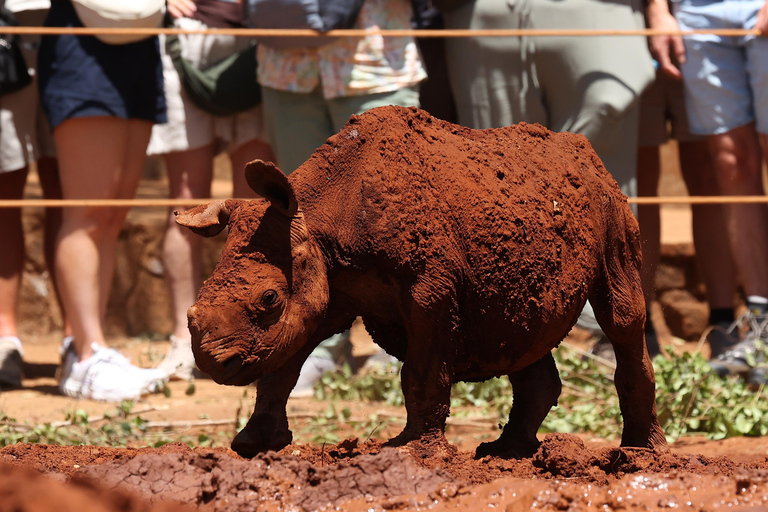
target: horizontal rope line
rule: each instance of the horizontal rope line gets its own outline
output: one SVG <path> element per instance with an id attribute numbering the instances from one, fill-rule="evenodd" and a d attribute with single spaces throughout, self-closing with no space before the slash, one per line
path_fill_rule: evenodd
<path id="1" fill-rule="evenodd" d="M 202 34 L 215 35 L 289 37 L 340 37 L 344 36 L 361 37 L 369 35 L 380 35 L 386 37 L 402 37 L 406 36 L 432 38 L 457 37 L 522 37 L 573 36 L 643 36 L 666 35 L 682 36 L 703 35 L 735 36 L 764 35 L 753 29 L 718 29 L 678 31 L 647 29 L 618 30 L 584 29 L 454 29 L 430 30 L 422 29 L 382 30 L 348 29 L 332 30 L 324 33 L 308 29 L 251 29 L 247 28 L 233 29 L 218 28 L 190 29 L 168 28 L 107 28 L 85 27 L 47 27 L 9 26 L 2 28 L 2 33 L 9 34 L 78 35 L 144 35 L 149 36 L 161 34 Z"/>
<path id="2" fill-rule="evenodd" d="M 198 198 L 194 199 L 78 199 L 56 200 L 38 199 L 0 200 L 0 208 L 41 207 L 149 207 L 192 206 L 202 204 L 223 199 L 205 198 Z M 692 204 L 759 204 L 768 203 L 768 196 L 671 196 L 667 197 L 640 197 L 628 198 L 628 204 L 646 205 L 677 204 L 681 205 Z"/>

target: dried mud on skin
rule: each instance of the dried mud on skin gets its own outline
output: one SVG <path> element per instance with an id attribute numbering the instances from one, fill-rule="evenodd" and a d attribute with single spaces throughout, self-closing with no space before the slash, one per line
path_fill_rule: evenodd
<path id="1" fill-rule="evenodd" d="M 239 511 L 262 510 L 346 510 L 350 511 L 413 510 L 476 510 L 496 508 L 510 512 L 518 510 L 616 510 L 630 508 L 645 510 L 768 510 L 768 461 L 740 465 L 726 458 L 655 453 L 644 449 L 607 448 L 591 450 L 577 437 L 564 434 L 547 434 L 539 451 L 531 459 L 509 460 L 487 457 L 476 461 L 469 452 L 436 451 L 426 447 L 412 447 L 408 452 L 382 447 L 379 442 L 350 439 L 336 445 L 292 445 L 277 453 L 271 452 L 248 461 L 227 450 L 192 449 L 179 443 L 156 449 L 128 449 L 31 445 L 15 445 L 0 449 L 0 512 L 50 510 L 96 511 L 191 510 Z M 67 508 L 52 505 L 88 503 Z"/>

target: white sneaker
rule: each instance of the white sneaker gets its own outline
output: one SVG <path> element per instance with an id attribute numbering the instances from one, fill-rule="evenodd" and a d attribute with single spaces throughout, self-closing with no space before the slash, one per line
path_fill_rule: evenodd
<path id="1" fill-rule="evenodd" d="M 314 395 L 314 384 L 327 372 L 336 370 L 337 366 L 334 361 L 328 358 L 315 356 L 309 356 L 302 366 L 299 378 L 296 385 L 289 396 L 292 398 L 306 398 Z"/>
<path id="2" fill-rule="evenodd" d="M 2 336 L 0 339 L 0 388 L 16 388 L 21 387 L 22 369 L 22 352 L 21 343 L 18 337 L 12 336 Z"/>
<path id="3" fill-rule="evenodd" d="M 171 346 L 164 358 L 155 368 L 161 371 L 171 379 L 187 380 L 188 381 L 193 379 L 193 373 L 196 368 L 194 356 L 191 347 L 191 341 L 179 338 L 175 336 L 170 335 Z"/>
<path id="4" fill-rule="evenodd" d="M 155 369 L 142 369 L 131 364 L 127 358 L 114 349 L 92 344 L 93 356 L 81 362 L 73 350 L 65 351 L 59 386 L 62 393 L 72 397 L 114 402 L 137 399 L 143 395 L 161 391 L 167 376 L 162 372 Z"/>

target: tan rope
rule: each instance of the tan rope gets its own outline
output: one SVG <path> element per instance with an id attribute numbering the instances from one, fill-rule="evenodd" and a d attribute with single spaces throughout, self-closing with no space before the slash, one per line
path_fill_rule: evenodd
<path id="1" fill-rule="evenodd" d="M 524 37 L 569 36 L 644 36 L 664 35 L 685 36 L 706 34 L 724 36 L 733 36 L 764 35 L 753 29 L 718 29 L 678 31 L 647 29 L 616 30 L 588 29 L 452 29 L 431 30 L 421 29 L 382 30 L 348 29 L 332 30 L 324 33 L 307 29 L 254 29 L 244 28 L 236 29 L 214 28 L 189 29 L 169 28 L 107 28 L 85 27 L 50 27 L 8 26 L 2 28 L 2 33 L 13 34 L 75 35 L 142 35 L 151 36 L 161 34 L 200 34 L 256 37 L 260 36 L 281 37 L 340 37 L 345 36 L 360 37 L 368 35 L 380 35 L 386 37 L 402 37 L 406 36 L 431 38 L 458 37 Z"/>
<path id="2" fill-rule="evenodd" d="M 222 199 L 207 198 L 185 199 L 76 199 L 58 200 L 36 199 L 0 200 L 0 208 L 41 207 L 158 207 L 191 206 L 202 204 Z M 667 197 L 642 197 L 628 198 L 628 204 L 651 205 L 674 204 L 680 205 L 705 204 L 763 204 L 768 203 L 768 196 L 671 196 Z"/>

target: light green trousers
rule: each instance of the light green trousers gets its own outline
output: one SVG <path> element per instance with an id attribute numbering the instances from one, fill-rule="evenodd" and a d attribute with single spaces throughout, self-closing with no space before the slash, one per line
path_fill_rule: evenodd
<path id="1" fill-rule="evenodd" d="M 419 106 L 419 97 L 417 88 L 405 88 L 390 92 L 328 99 L 324 98 L 319 87 L 310 93 L 295 93 L 262 87 L 265 125 L 279 168 L 288 175 L 308 159 L 317 148 L 324 144 L 327 139 L 340 131 L 352 115 L 357 115 L 376 107 L 390 105 L 405 106 Z"/>
<path id="2" fill-rule="evenodd" d="M 645 38 L 640 36 L 563 37 L 449 38 L 446 45 L 450 80 L 457 103 L 460 124 L 479 129 L 506 126 L 521 122 L 540 123 L 554 131 L 568 131 L 585 135 L 627 196 L 636 196 L 636 163 L 639 96 L 653 80 L 655 74 Z M 640 0 L 477 0 L 463 5 L 446 16 L 447 28 L 456 29 L 534 28 L 539 29 L 644 29 Z"/>

